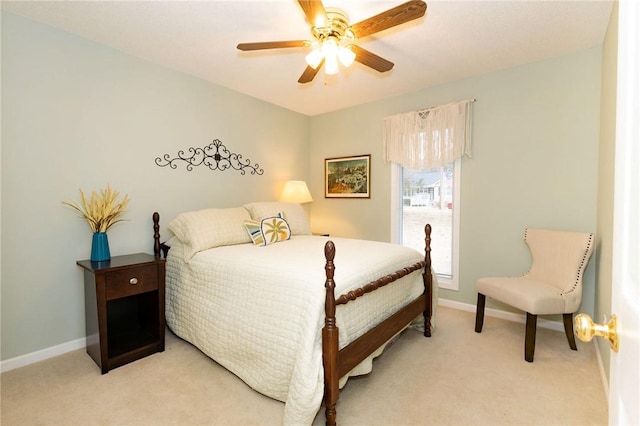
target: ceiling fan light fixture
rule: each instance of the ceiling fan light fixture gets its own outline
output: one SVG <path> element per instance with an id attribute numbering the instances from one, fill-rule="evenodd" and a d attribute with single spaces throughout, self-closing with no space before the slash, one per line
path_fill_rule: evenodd
<path id="1" fill-rule="evenodd" d="M 346 68 L 356 61 L 363 65 L 381 73 L 389 71 L 394 67 L 393 63 L 353 43 L 358 39 L 364 38 L 420 18 L 426 13 L 427 5 L 424 0 L 407 0 L 401 4 L 378 14 L 351 25 L 345 12 L 336 8 L 326 8 L 322 5 L 323 0 L 297 0 L 311 28 L 312 40 L 292 40 L 265 42 L 243 43 L 238 44 L 237 48 L 242 51 L 290 48 L 313 48 L 304 58 L 308 65 L 298 80 L 302 84 L 311 82 L 317 74 L 320 67 L 324 66 L 326 74 L 337 74 L 339 70 L 339 62 Z"/>
<path id="2" fill-rule="evenodd" d="M 327 74 L 336 74 L 338 71 L 338 59 L 345 67 L 349 67 L 354 61 L 356 56 L 349 46 L 339 46 L 338 41 L 332 37 L 322 41 L 319 47 L 316 45 L 312 51 L 305 56 L 305 60 L 310 67 L 316 70 L 325 59 L 325 70 Z"/>
<path id="3" fill-rule="evenodd" d="M 337 56 L 339 47 L 338 40 L 334 37 L 329 37 L 321 42 L 321 51 L 325 58 L 332 56 Z"/>
<path id="4" fill-rule="evenodd" d="M 338 64 L 338 60 L 336 55 L 328 55 L 330 56 L 325 56 L 325 73 L 329 75 L 333 75 L 338 73 L 339 69 Z"/>
<path id="5" fill-rule="evenodd" d="M 341 63 L 346 67 L 348 67 L 353 64 L 354 60 L 355 60 L 356 54 L 351 50 L 349 46 L 340 46 L 338 50 L 338 57 Z"/>
<path id="6" fill-rule="evenodd" d="M 323 58 L 323 55 L 321 50 L 319 47 L 315 47 L 310 53 L 306 55 L 305 59 L 308 65 L 315 69 L 317 69 L 321 62 Z"/>

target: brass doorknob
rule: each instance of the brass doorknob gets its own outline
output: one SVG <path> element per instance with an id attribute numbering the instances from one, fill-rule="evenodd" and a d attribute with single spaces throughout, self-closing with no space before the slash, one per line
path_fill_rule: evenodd
<path id="1" fill-rule="evenodd" d="M 608 340 L 613 351 L 618 353 L 619 343 L 617 328 L 617 318 L 613 314 L 606 324 L 600 324 L 594 323 L 589 315 L 585 314 L 578 314 L 574 319 L 574 327 L 576 336 L 582 341 L 589 342 L 595 336 L 600 336 Z"/>

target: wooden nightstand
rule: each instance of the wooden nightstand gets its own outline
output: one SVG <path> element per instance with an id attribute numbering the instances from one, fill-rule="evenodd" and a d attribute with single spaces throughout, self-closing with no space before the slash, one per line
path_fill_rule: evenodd
<path id="1" fill-rule="evenodd" d="M 103 375 L 112 369 L 154 353 L 164 351 L 165 343 L 165 260 L 145 253 L 113 257 L 108 261 L 94 263 L 87 259 L 76 263 L 84 269 L 87 352 L 101 368 Z"/>

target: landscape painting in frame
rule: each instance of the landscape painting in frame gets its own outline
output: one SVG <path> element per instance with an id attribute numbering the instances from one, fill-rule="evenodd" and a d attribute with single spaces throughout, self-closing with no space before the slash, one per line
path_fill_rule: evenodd
<path id="1" fill-rule="evenodd" d="M 355 156 L 325 159 L 325 198 L 370 198 L 370 155 Z"/>

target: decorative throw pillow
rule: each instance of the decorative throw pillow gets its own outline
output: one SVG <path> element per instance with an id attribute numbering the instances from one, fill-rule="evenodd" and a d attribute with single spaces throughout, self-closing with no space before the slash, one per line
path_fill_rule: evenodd
<path id="1" fill-rule="evenodd" d="M 255 220 L 244 220 L 245 227 L 251 239 L 255 245 L 264 246 L 289 239 L 291 235 L 291 230 L 281 211 L 278 215 L 265 218 L 259 221 Z"/>
<path id="2" fill-rule="evenodd" d="M 259 221 L 263 218 L 275 216 L 282 212 L 282 217 L 286 220 L 291 230 L 291 235 L 311 235 L 310 227 L 307 215 L 304 209 L 300 204 L 285 202 L 255 202 L 243 205 L 249 212 L 253 220 Z"/>

